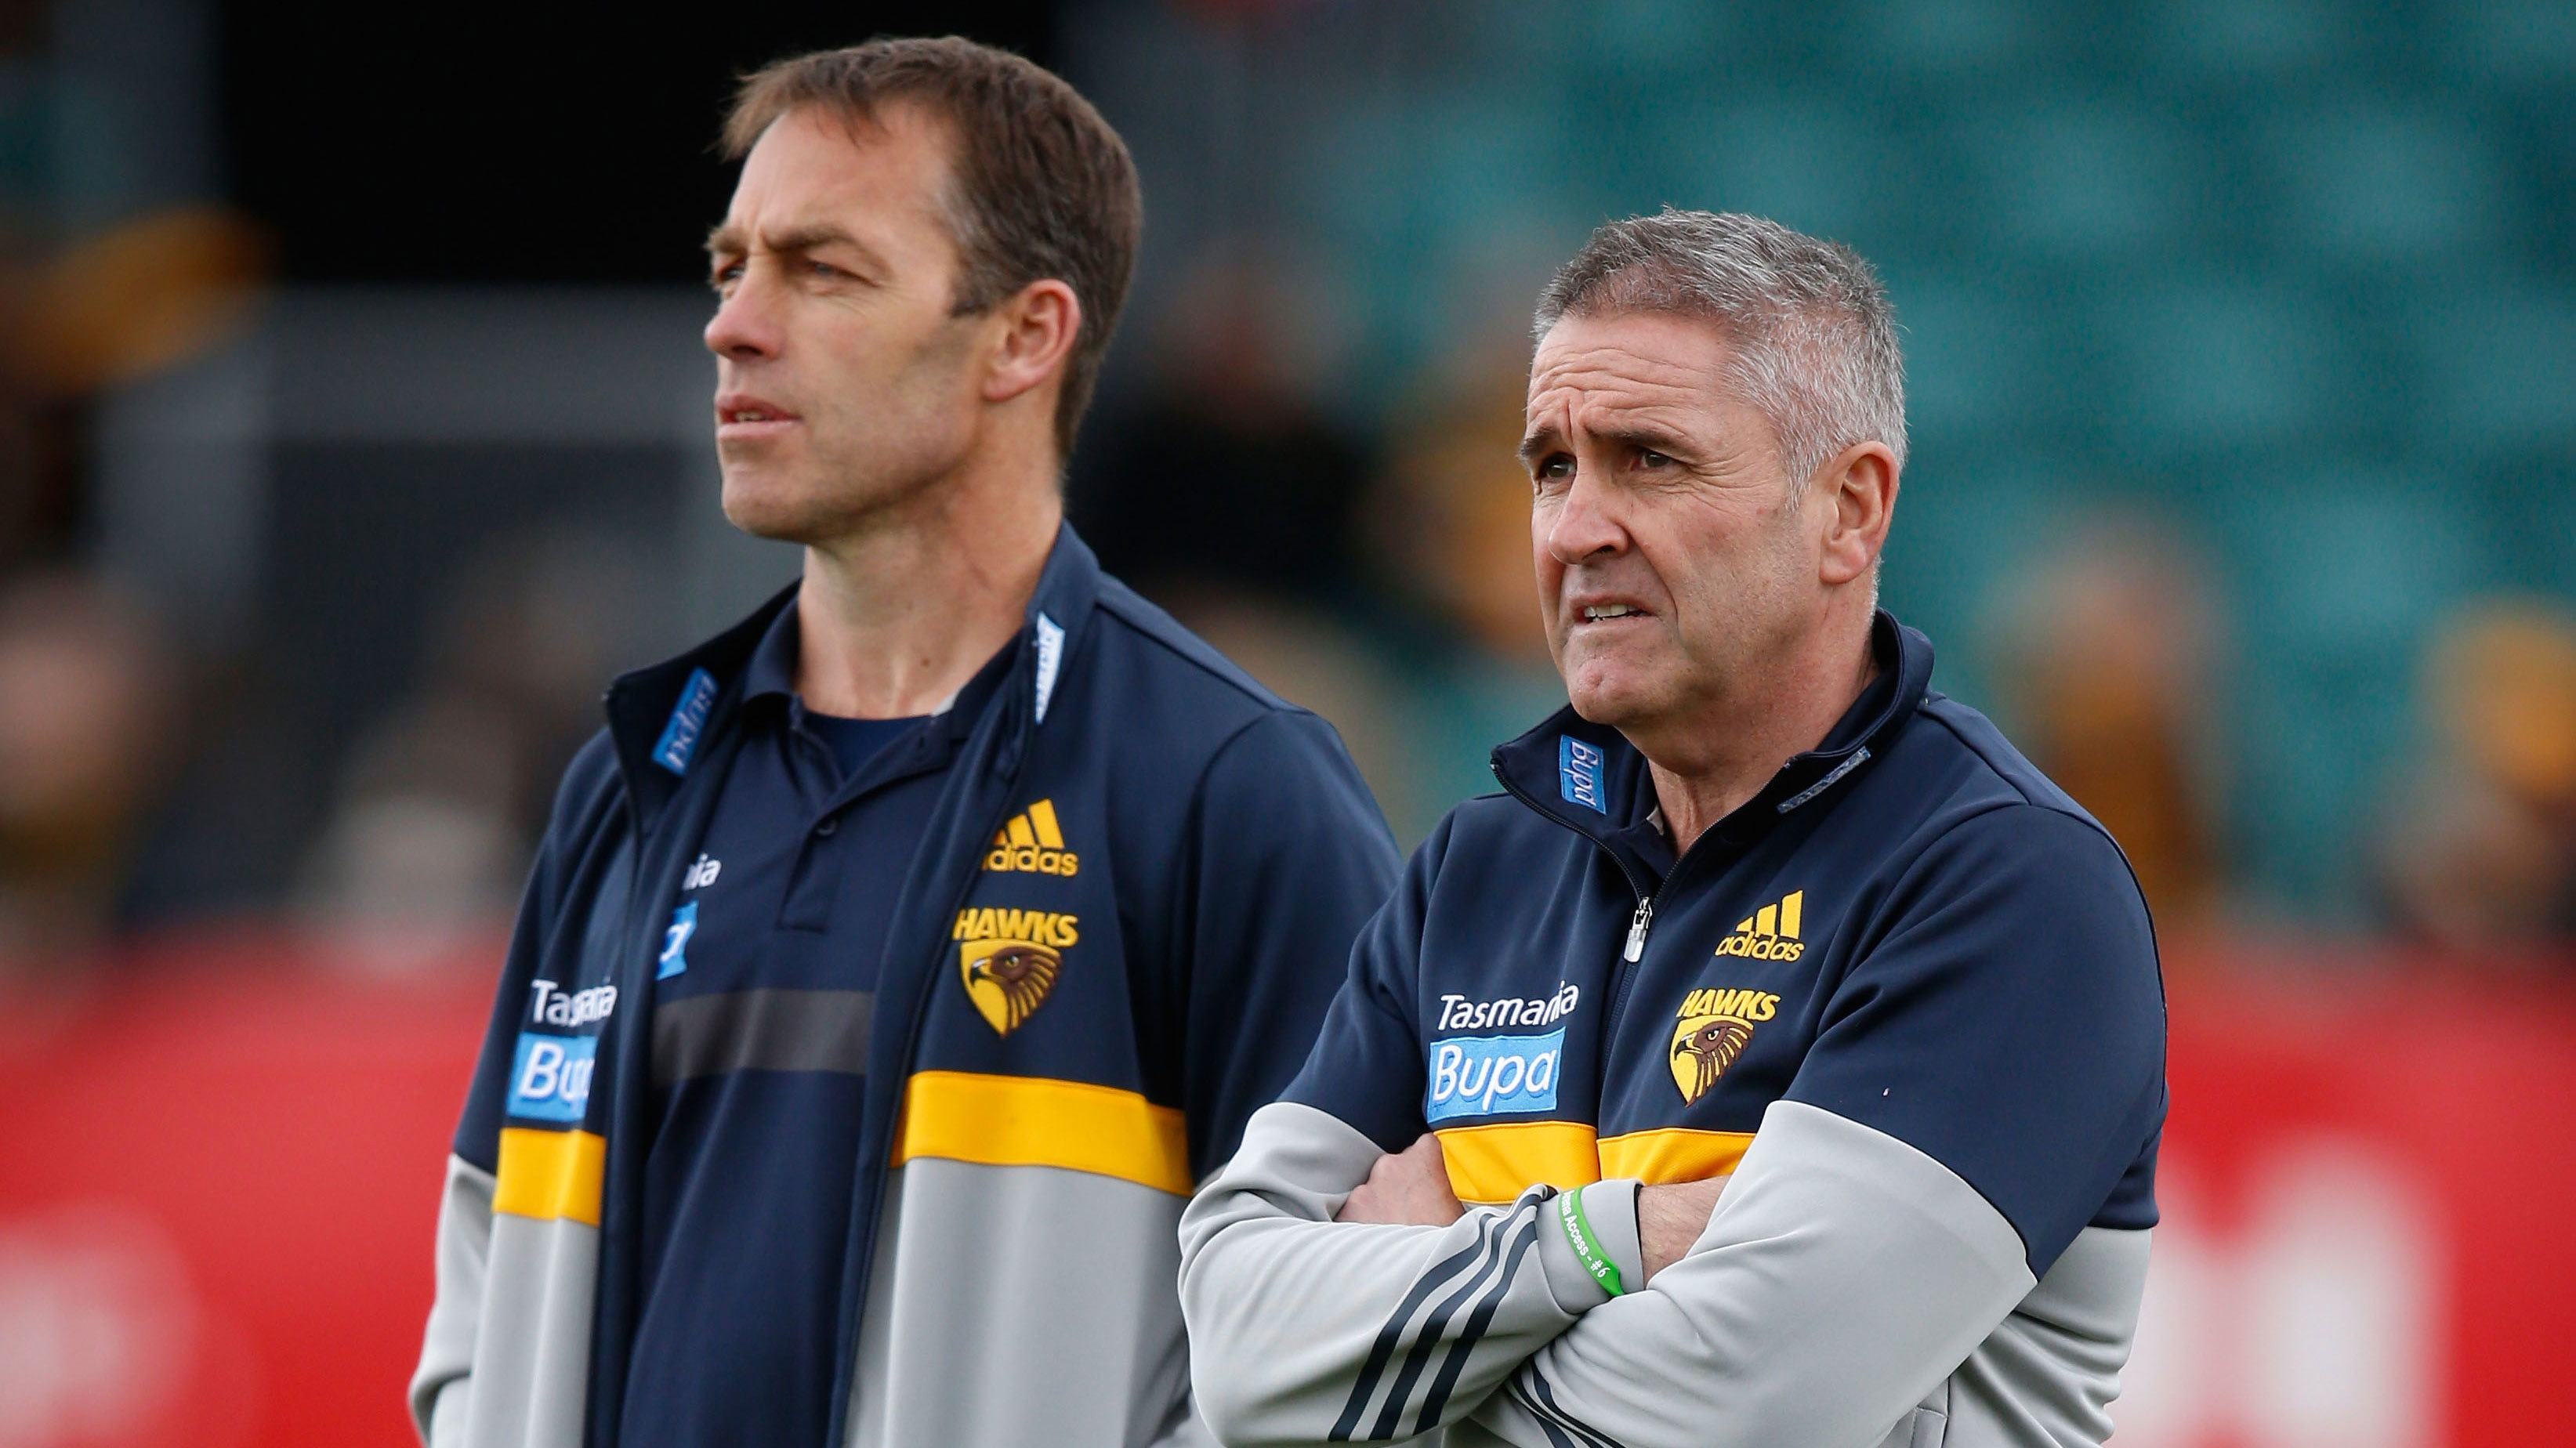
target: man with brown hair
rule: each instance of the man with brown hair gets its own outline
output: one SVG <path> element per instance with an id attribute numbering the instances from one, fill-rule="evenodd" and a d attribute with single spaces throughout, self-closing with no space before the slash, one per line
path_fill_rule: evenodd
<path id="1" fill-rule="evenodd" d="M 780 62 L 746 81 L 725 137 L 743 172 L 710 246 L 723 507 L 737 527 L 804 546 L 803 579 L 728 634 L 611 688 L 607 728 L 570 768 L 530 888 L 447 1174 L 434 1307 L 411 1405 L 432 1445 L 1142 1444 L 1205 1441 L 1190 1404 L 1175 1232 L 1185 1198 L 1295 1070 L 1360 925 L 1391 887 L 1396 861 L 1384 824 L 1330 726 L 1276 699 L 1111 578 L 1063 523 L 1059 477 L 1131 273 L 1141 205 L 1124 145 L 1070 86 L 1016 56 L 951 39 L 887 41 Z"/>

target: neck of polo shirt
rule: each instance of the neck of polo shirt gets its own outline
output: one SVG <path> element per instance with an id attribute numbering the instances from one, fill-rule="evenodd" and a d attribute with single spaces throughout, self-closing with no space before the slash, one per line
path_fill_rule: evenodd
<path id="1" fill-rule="evenodd" d="M 694 861 L 676 885 L 675 949 L 666 954 L 653 1005 L 653 1098 L 640 1243 L 641 1301 L 621 1423 L 623 1444 L 659 1448 L 719 1441 L 816 1443 L 828 1435 L 834 1369 L 852 1346 L 839 1341 L 839 1300 L 861 1133 L 875 986 L 900 890 L 956 752 L 1008 669 L 1017 644 L 1002 649 L 943 715 L 911 720 L 845 720 L 806 711 L 792 690 L 798 635 L 791 606 L 763 638 L 745 672 L 741 743 Z"/>

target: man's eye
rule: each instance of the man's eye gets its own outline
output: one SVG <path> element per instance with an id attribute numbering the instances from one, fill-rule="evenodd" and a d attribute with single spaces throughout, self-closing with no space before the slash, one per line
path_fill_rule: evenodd
<path id="1" fill-rule="evenodd" d="M 1669 456 L 1650 450 L 1641 450 L 1639 457 L 1640 466 L 1648 468 L 1658 468 L 1670 465 L 1673 461 Z"/>
<path id="2" fill-rule="evenodd" d="M 743 269 L 740 263 L 728 263 L 715 268 L 711 273 L 709 281 L 710 286 L 719 291 L 740 279 Z"/>
<path id="3" fill-rule="evenodd" d="M 1533 470 L 1534 479 L 1541 482 L 1566 480 L 1573 476 L 1575 469 L 1574 460 L 1561 454 L 1542 459 Z"/>
<path id="4" fill-rule="evenodd" d="M 809 263 L 809 271 L 815 276 L 828 279 L 840 277 L 845 274 L 839 269 L 827 263 L 817 261 Z"/>

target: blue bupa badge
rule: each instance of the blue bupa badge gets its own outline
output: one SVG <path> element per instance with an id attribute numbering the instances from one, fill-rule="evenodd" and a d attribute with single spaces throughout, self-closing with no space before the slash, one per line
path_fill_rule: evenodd
<path id="1" fill-rule="evenodd" d="M 658 958 L 656 979 L 668 979 L 686 972 L 685 946 L 696 930 L 698 903 L 691 900 L 675 909 L 670 924 L 666 927 L 665 940 Z"/>
<path id="2" fill-rule="evenodd" d="M 1431 1051 L 1424 1114 L 1429 1123 L 1465 1116 L 1554 1110 L 1565 1031 L 1561 1029 L 1542 1035 L 1450 1039 L 1436 1042 Z"/>
<path id="3" fill-rule="evenodd" d="M 1601 749 L 1568 735 L 1560 735 L 1559 764 L 1562 796 L 1566 800 L 1606 814 L 1602 788 L 1602 770 L 1605 758 Z"/>
<path id="4" fill-rule="evenodd" d="M 676 775 L 683 775 L 706 722 L 717 691 L 716 682 L 705 669 L 695 669 L 690 674 L 663 731 L 651 753 L 652 760 Z"/>
<path id="5" fill-rule="evenodd" d="M 578 1122 L 584 1118 L 595 1064 L 597 1036 L 560 1036 L 523 1031 L 518 1039 L 511 1073 L 507 1115 L 561 1122 Z"/>
<path id="6" fill-rule="evenodd" d="M 1042 611 L 1036 617 L 1035 623 L 1037 655 L 1034 688 L 1034 721 L 1043 723 L 1059 674 L 1065 637 L 1064 630 Z"/>

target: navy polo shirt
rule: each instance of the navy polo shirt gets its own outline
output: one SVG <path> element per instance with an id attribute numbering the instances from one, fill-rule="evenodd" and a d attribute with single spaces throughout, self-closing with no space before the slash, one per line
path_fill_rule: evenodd
<path id="1" fill-rule="evenodd" d="M 652 1134 L 645 1169 L 639 1312 L 620 1440 L 630 1446 L 821 1445 L 828 1432 L 835 1364 L 849 1352 L 838 1319 L 861 1131 L 872 1007 L 890 918 L 950 762 L 1010 659 L 1006 648 L 942 715 L 890 721 L 834 719 L 808 712 L 794 692 L 799 616 L 792 605 L 773 624 L 750 660 L 739 718 L 744 735 L 667 932 L 652 1016 Z"/>

